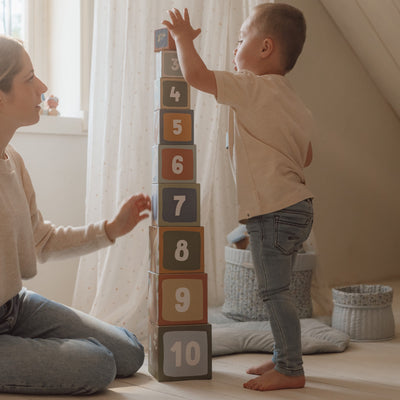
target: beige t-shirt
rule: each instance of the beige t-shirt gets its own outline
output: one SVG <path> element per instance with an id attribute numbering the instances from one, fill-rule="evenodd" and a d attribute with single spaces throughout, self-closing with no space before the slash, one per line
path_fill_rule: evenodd
<path id="1" fill-rule="evenodd" d="M 258 76 L 248 71 L 233 73 L 221 71 L 214 71 L 217 84 L 216 102 L 230 106 L 231 114 L 229 129 L 229 151 L 236 181 L 239 210 L 239 221 L 245 223 L 249 218 L 283 209 L 313 196 L 306 186 L 303 171 L 314 128 L 312 115 L 291 87 L 286 78 L 279 75 L 268 75 Z"/>
<path id="2" fill-rule="evenodd" d="M 36 205 L 35 193 L 28 173 L 21 157 L 10 144 L 6 149 L 7 160 L 0 159 L 0 306 L 18 293 L 22 286 L 22 279 L 27 279 L 36 275 L 36 258 L 42 263 L 51 258 L 59 258 L 86 254 L 104 247 L 112 243 L 108 238 L 104 230 L 105 221 L 77 228 L 69 227 L 57 227 L 44 220 Z"/>

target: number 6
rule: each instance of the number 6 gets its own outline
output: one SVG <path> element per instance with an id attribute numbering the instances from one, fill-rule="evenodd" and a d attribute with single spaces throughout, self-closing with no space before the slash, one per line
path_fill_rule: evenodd
<path id="1" fill-rule="evenodd" d="M 183 171 L 183 158 L 181 155 L 177 155 L 173 157 L 172 162 L 172 172 L 178 175 L 182 173 Z"/>

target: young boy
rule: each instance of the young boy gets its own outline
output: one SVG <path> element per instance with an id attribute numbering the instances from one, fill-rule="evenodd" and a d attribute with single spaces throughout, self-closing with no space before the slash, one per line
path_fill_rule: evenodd
<path id="1" fill-rule="evenodd" d="M 180 64 L 184 77 L 190 85 L 200 90 L 214 95 L 218 103 L 229 105 L 234 118 L 229 130 L 229 148 L 236 176 L 239 211 L 239 221 L 246 224 L 250 237 L 251 249 L 261 297 L 267 304 L 271 327 L 275 342 L 273 359 L 260 366 L 251 368 L 246 372 L 260 376 L 245 383 L 244 388 L 263 391 L 279 389 L 304 387 L 305 380 L 302 362 L 300 323 L 289 290 L 293 262 L 297 252 L 310 233 L 313 219 L 312 194 L 306 187 L 303 169 L 312 162 L 311 136 L 313 121 L 310 113 L 291 88 L 284 75 L 292 69 L 303 47 L 306 29 L 304 17 L 300 11 L 288 5 L 268 3 L 256 6 L 241 27 L 238 45 L 234 53 L 235 73 L 208 70 L 193 46 L 193 41 L 200 33 L 201 29 L 193 30 L 186 8 L 183 17 L 177 9 L 169 10 L 171 21 L 163 21 L 175 40 Z"/>

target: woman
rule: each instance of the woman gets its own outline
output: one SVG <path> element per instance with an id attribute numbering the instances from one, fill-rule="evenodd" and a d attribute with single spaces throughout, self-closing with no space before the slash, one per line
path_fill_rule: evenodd
<path id="1" fill-rule="evenodd" d="M 35 195 L 30 178 L 21 157 L 9 143 L 18 127 L 38 123 L 42 93 L 48 89 L 35 75 L 29 56 L 18 41 L 8 37 L 0 36 L 0 392 L 32 394 L 90 394 L 104 389 L 116 376 L 125 377 L 133 374 L 141 367 L 144 357 L 143 348 L 134 335 L 127 330 L 110 325 L 85 314 L 49 300 L 23 288 L 21 279 L 32 278 L 36 273 L 36 259 L 43 262 L 50 258 L 81 255 L 112 244 L 117 238 L 129 232 L 142 220 L 148 216 L 147 210 L 151 208 L 149 197 L 142 194 L 131 197 L 121 208 L 119 212 L 111 222 L 105 221 L 79 228 L 57 227 L 44 220 L 36 205 Z"/>

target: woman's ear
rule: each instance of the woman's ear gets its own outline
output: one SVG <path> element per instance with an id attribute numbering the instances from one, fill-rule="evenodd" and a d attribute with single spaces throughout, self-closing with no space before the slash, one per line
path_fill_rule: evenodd
<path id="1" fill-rule="evenodd" d="M 263 42 L 263 46 L 262 50 L 261 55 L 262 58 L 266 58 L 270 56 L 274 49 L 274 43 L 272 39 L 273 38 L 268 37 L 266 38 L 265 38 Z"/>

